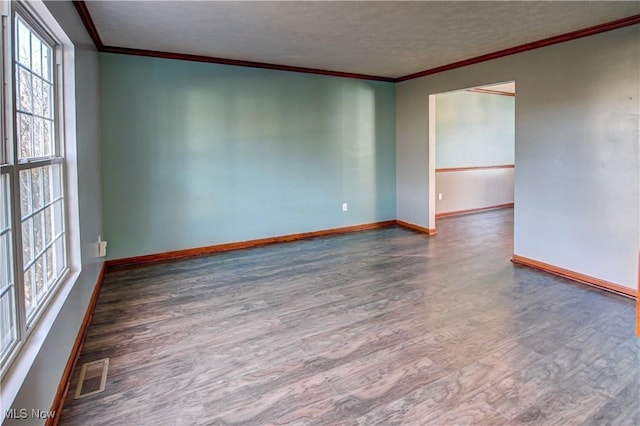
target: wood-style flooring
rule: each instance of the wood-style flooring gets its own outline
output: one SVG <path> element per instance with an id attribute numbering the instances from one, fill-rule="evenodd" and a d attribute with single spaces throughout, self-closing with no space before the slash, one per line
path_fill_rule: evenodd
<path id="1" fill-rule="evenodd" d="M 111 358 L 105 392 L 75 401 L 72 397 L 79 371 L 75 373 L 60 425 L 224 425 L 228 424 L 411 425 L 640 425 L 640 340 L 634 337 L 635 305 L 634 301 L 511 263 L 513 210 L 507 209 L 438 220 L 438 235 L 428 237 L 397 227 L 263 247 L 107 273 L 79 364 L 103 358 Z"/>

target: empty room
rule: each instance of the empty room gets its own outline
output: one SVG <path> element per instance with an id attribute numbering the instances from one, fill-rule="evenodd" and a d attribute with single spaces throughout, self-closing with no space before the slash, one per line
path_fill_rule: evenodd
<path id="1" fill-rule="evenodd" d="M 2 1 L 0 152 L 0 402 L 2 425 L 248 425 L 287 424 L 350 425 L 640 425 L 640 3 L 636 1 L 453 2 L 287 1 Z"/>

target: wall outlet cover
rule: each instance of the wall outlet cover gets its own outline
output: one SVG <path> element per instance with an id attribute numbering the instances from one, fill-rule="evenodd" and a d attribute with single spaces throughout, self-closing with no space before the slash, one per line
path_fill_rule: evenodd
<path id="1" fill-rule="evenodd" d="M 107 242 L 105 241 L 99 241 L 98 244 L 98 257 L 105 257 L 106 255 Z"/>

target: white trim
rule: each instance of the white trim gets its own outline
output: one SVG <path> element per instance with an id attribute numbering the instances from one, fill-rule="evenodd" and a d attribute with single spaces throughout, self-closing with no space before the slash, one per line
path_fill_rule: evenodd
<path id="1" fill-rule="evenodd" d="M 67 233 L 67 275 L 53 292 L 47 305 L 40 313 L 38 318 L 31 326 L 28 334 L 24 336 L 19 348 L 8 361 L 0 383 L 0 422 L 5 420 L 6 410 L 10 408 L 19 392 L 43 346 L 46 339 L 54 323 L 76 283 L 81 271 L 81 252 L 79 220 L 76 123 L 75 90 L 75 55 L 73 43 L 55 19 L 42 0 L 31 0 L 20 3 L 50 34 L 54 35 L 62 50 L 61 60 L 65 67 L 58 65 L 58 82 L 62 90 L 60 95 L 62 108 L 58 110 L 62 124 L 59 130 L 60 144 L 64 146 L 64 171 L 65 216 L 66 220 L 64 228 Z M 0 9 L 8 10 L 10 3 L 6 0 L 0 0 Z M 4 44 L 12 47 L 10 41 Z"/>
<path id="2" fill-rule="evenodd" d="M 435 176 L 436 162 L 436 94 L 430 94 L 428 100 L 429 104 L 428 121 L 428 172 L 429 186 L 428 215 L 427 228 L 432 229 L 436 229 L 436 223 L 435 219 L 436 209 L 436 180 Z"/>

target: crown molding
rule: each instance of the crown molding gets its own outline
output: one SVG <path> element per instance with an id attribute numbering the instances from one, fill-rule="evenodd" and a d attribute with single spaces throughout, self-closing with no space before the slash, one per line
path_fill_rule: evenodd
<path id="1" fill-rule="evenodd" d="M 97 30 L 85 0 L 73 0 L 73 3 L 96 47 L 99 52 L 162 58 L 238 66 L 304 73 L 356 79 L 380 81 L 397 83 L 499 58 L 577 39 L 633 25 L 640 24 L 640 14 L 555 36 L 505 49 L 402 76 L 397 78 L 310 68 L 233 59 L 197 55 L 104 45 Z"/>
<path id="2" fill-rule="evenodd" d="M 96 48 L 100 51 L 105 47 L 101 39 L 94 22 L 88 9 L 86 2 L 83 0 L 73 0 L 72 2 L 76 9 L 80 17 Z"/>
<path id="3" fill-rule="evenodd" d="M 198 62 L 211 63 L 236 66 L 303 73 L 366 80 L 389 82 L 395 83 L 396 79 L 388 77 L 342 72 L 329 70 L 274 64 L 215 57 L 179 53 L 139 49 L 111 46 L 103 46 L 100 52 L 140 56 L 151 57 Z"/>
<path id="4" fill-rule="evenodd" d="M 241 60 L 189 54 L 112 46 L 105 45 L 102 40 L 99 34 L 85 0 L 74 0 L 73 3 L 85 27 L 92 39 L 98 51 L 106 53 L 111 53 L 189 61 L 210 63 L 237 66 L 304 73 L 356 79 L 389 82 L 396 82 L 395 78 L 362 74 L 319 69 Z"/>
<path id="5" fill-rule="evenodd" d="M 640 23 L 640 15 L 636 15 L 614 21 L 555 36 L 490 53 L 418 72 L 396 78 L 396 82 L 401 82 L 466 66 L 499 58 L 552 45 L 562 43 L 581 38 L 605 32 Z"/>

